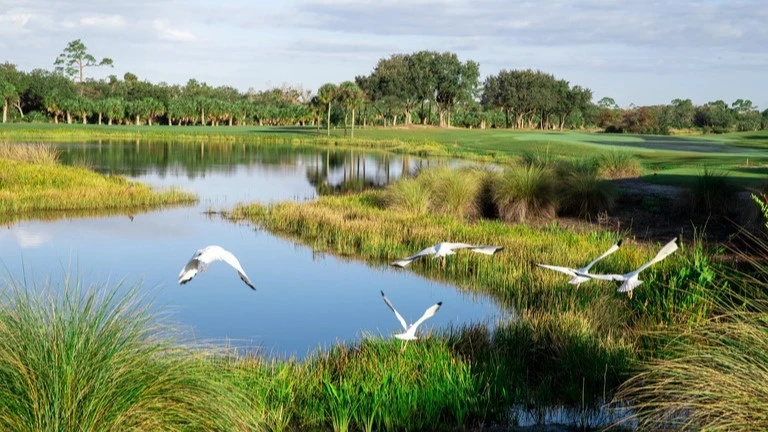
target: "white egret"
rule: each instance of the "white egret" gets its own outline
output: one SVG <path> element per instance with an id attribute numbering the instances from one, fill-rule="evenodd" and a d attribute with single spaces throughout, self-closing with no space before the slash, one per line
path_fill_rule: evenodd
<path id="1" fill-rule="evenodd" d="M 618 292 L 626 292 L 631 299 L 633 290 L 644 282 L 639 280 L 639 273 L 654 264 L 664 259 L 678 249 L 677 241 L 677 237 L 669 242 L 657 253 L 655 257 L 635 270 L 625 274 L 593 274 L 578 272 L 577 276 L 595 279 L 624 282 L 618 289 Z"/>
<path id="2" fill-rule="evenodd" d="M 242 281 L 254 290 L 256 289 L 247 276 L 240 264 L 238 260 L 233 254 L 219 246 L 211 245 L 196 251 L 195 253 L 179 274 L 179 284 L 184 284 L 190 281 L 196 275 L 205 271 L 212 262 L 221 260 L 233 267 L 237 272 Z"/>
<path id="3" fill-rule="evenodd" d="M 424 249 L 416 254 L 391 263 L 391 265 L 405 268 L 418 258 L 430 255 L 434 258 L 442 258 L 441 266 L 445 267 L 445 260 L 446 256 L 455 254 L 454 250 L 459 249 L 468 249 L 474 252 L 490 255 L 494 254 L 504 248 L 499 246 L 479 246 L 462 243 L 457 243 L 441 242 L 436 245 Z"/>
<path id="4" fill-rule="evenodd" d="M 434 315 L 441 306 L 442 302 L 438 302 L 427 309 L 423 315 L 415 322 L 409 326 L 382 291 L 380 291 L 383 299 L 386 304 L 394 313 L 401 324 L 405 331 L 402 333 L 395 334 L 394 337 L 406 341 L 401 350 L 404 351 L 408 341 L 417 339 L 416 332 L 419 325 Z"/>
<path id="5" fill-rule="evenodd" d="M 589 269 L 598 262 L 615 252 L 619 249 L 622 243 L 622 240 L 619 241 L 608 249 L 608 250 L 585 266 L 577 269 L 573 268 L 549 265 L 541 264 L 535 264 L 539 267 L 565 273 L 573 278 L 567 282 L 571 284 L 578 285 L 589 280 L 589 277 L 580 276 L 576 273 L 588 273 Z"/>

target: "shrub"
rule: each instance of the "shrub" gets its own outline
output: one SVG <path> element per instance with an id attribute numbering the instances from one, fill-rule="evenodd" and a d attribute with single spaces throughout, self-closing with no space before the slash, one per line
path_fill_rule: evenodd
<path id="1" fill-rule="evenodd" d="M 501 218 L 511 222 L 523 222 L 533 219 L 551 219 L 555 216 L 557 205 L 557 193 L 555 187 L 555 181 L 551 171 L 541 167 L 532 165 L 527 167 L 516 167 L 508 169 L 498 179 L 493 189 L 493 199 L 497 207 Z"/>
<path id="2" fill-rule="evenodd" d="M 42 164 L 53 164 L 58 162 L 59 154 L 58 150 L 50 146 L 42 144 L 19 144 L 5 143 L 0 145 L 0 158 L 31 163 Z"/>
<path id="3" fill-rule="evenodd" d="M 481 186 L 481 173 L 471 169 L 454 169 L 447 168 L 436 170 L 422 178 L 422 184 L 431 191 L 431 206 L 436 213 L 450 214 L 458 218 L 475 217 L 479 214 L 480 203 L 478 197 Z M 429 184 L 425 184 L 428 178 Z"/>

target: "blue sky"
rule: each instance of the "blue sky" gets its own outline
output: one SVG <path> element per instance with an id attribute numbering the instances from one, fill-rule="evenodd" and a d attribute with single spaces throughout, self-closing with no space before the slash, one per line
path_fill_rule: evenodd
<path id="1" fill-rule="evenodd" d="M 480 63 L 481 79 L 502 69 L 534 68 L 592 89 L 596 99 L 612 96 L 620 106 L 667 103 L 675 98 L 690 98 L 697 104 L 721 98 L 729 103 L 739 98 L 749 98 L 762 109 L 768 108 L 768 49 L 768 2 L 761 0 L 690 0 L 672 1 L 642 0 L 506 1 L 476 0 L 257 0 L 137 0 L 117 3 L 101 1 L 0 0 L 0 61 L 10 61 L 23 69 L 48 68 L 70 40 L 80 38 L 96 58 L 112 57 L 115 68 L 89 71 L 89 76 L 122 75 L 129 71 L 153 82 L 183 83 L 192 77 L 213 85 L 231 85 L 241 90 L 261 90 L 286 84 L 315 90 L 325 82 L 339 82 L 370 73 L 378 59 L 394 53 L 406 53 L 425 49 L 456 52 L 462 60 L 471 59 Z"/>

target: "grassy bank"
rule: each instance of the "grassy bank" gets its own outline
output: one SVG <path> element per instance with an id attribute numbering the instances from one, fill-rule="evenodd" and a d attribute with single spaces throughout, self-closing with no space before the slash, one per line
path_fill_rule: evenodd
<path id="1" fill-rule="evenodd" d="M 35 141 L 56 142 L 107 140 L 134 140 L 188 142 L 230 142 L 263 144 L 278 143 L 283 144 L 329 146 L 344 146 L 384 150 L 399 153 L 435 157 L 461 158 L 503 164 L 517 160 L 527 152 L 544 151 L 566 158 L 615 152 L 627 153 L 639 160 L 646 174 L 657 181 L 683 185 L 691 175 L 705 166 L 729 171 L 735 182 L 746 185 L 758 183 L 765 174 L 765 165 L 768 161 L 764 151 L 768 146 L 768 134 L 761 132 L 685 137 L 631 135 L 573 132 L 539 132 L 495 129 L 489 130 L 445 129 L 429 127 L 395 128 L 364 128 L 357 131 L 355 139 L 345 137 L 342 130 L 332 130 L 330 138 L 311 127 L 228 127 L 120 126 L 25 124 L 13 124 L 0 126 L 0 140 L 23 142 Z M 657 176 L 668 173 L 667 178 Z"/>
<path id="2" fill-rule="evenodd" d="M 39 146 L 3 145 L 0 149 L 0 212 L 5 222 L 30 216 L 44 217 L 67 211 L 112 211 L 116 210 L 133 211 L 175 204 L 193 203 L 197 200 L 194 195 L 174 189 L 166 191 L 156 191 L 149 186 L 117 176 L 103 175 L 82 167 L 63 166 L 56 163 L 55 152 Z"/>

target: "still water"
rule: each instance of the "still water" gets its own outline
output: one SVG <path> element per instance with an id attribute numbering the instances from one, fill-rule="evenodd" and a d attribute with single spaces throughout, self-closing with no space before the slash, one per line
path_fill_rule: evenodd
<path id="1" fill-rule="evenodd" d="M 228 209 L 241 202 L 314 199 L 318 194 L 380 186 L 421 168 L 447 162 L 371 153 L 273 146 L 261 147 L 232 144 L 208 145 L 131 142 L 125 143 L 59 145 L 63 163 L 84 164 L 97 171 L 122 175 L 160 187 L 176 186 L 197 193 L 201 201 L 196 205 L 142 213 L 101 216 L 70 215 L 51 221 L 24 221 L 0 229 L 0 265 L 8 276 L 42 286 L 47 279 L 60 286 L 67 272 L 88 284 L 104 282 L 136 285 L 154 301 L 154 309 L 170 318 L 191 342 L 226 344 L 277 356 L 301 356 L 337 341 L 350 341 L 368 334 L 389 335 L 400 329 L 397 320 L 383 302 L 378 291 L 383 290 L 408 322 L 415 321 L 430 305 L 443 300 L 441 311 L 424 325 L 424 330 L 477 322 L 492 323 L 507 315 L 490 297 L 464 293 L 451 286 L 426 280 L 407 270 L 393 268 L 382 262 L 375 266 L 316 253 L 312 249 L 244 224 L 233 223 L 205 211 Z M 243 284 L 231 267 L 218 261 L 183 287 L 177 284 L 178 272 L 197 249 L 215 243 L 234 253 L 256 286 L 255 293 Z"/>

